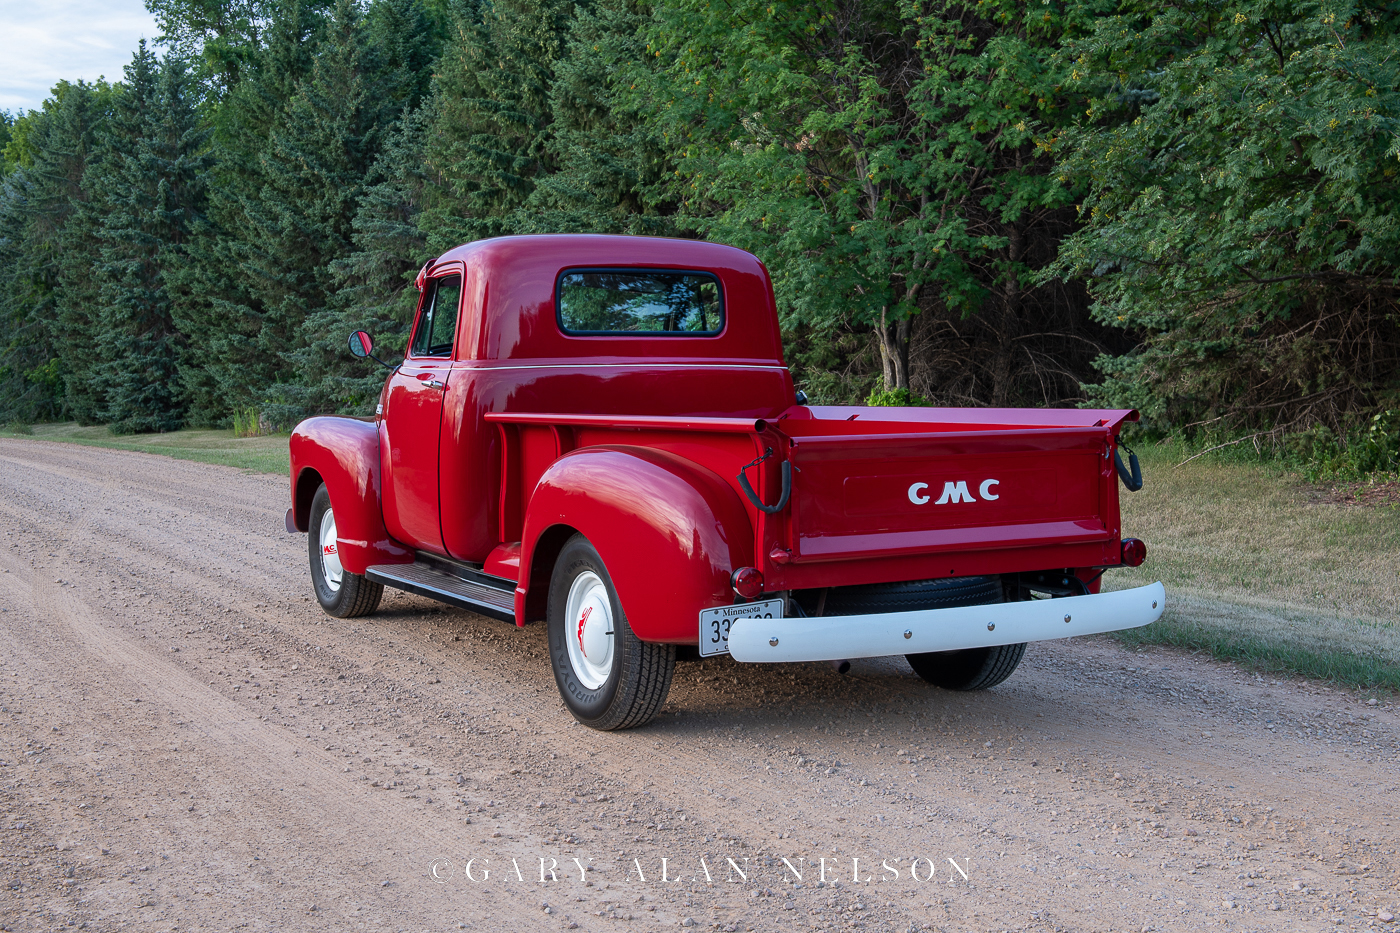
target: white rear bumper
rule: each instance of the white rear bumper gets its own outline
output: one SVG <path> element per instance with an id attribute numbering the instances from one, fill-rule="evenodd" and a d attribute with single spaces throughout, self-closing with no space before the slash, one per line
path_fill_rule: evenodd
<path id="1" fill-rule="evenodd" d="M 1159 619 L 1165 607 L 1165 587 L 1159 582 L 1133 589 L 1090 595 L 953 608 L 815 618 L 736 619 L 729 632 L 729 651 L 735 660 L 745 662 L 787 662 L 850 659 L 966 649 L 1095 634 L 1144 626 Z"/>

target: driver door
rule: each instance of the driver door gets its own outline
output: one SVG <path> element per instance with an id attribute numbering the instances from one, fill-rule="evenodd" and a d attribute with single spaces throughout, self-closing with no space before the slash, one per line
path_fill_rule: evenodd
<path id="1" fill-rule="evenodd" d="M 417 549 L 445 554 L 439 514 L 439 446 L 443 399 L 451 368 L 456 327 L 462 300 L 462 275 L 460 270 L 428 279 L 406 360 L 390 378 L 381 424 L 384 482 L 384 511 L 387 530 L 398 540 Z"/>

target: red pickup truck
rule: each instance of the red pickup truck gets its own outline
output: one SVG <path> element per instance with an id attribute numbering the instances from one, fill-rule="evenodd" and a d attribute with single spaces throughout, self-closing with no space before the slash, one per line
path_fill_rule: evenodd
<path id="1" fill-rule="evenodd" d="M 553 672 L 566 705 L 581 723 L 604 730 L 641 725 L 658 713 L 678 657 L 728 653 L 741 662 L 833 661 L 902 654 L 923 679 L 950 690 L 983 689 L 1009 677 L 1029 641 L 1124 629 L 1157 620 L 1166 602 L 1162 584 L 1100 594 L 1103 570 L 1142 562 L 1146 546 L 1121 534 L 1117 474 L 1134 483 L 1117 454 L 1117 434 L 1134 411 L 827 407 L 806 405 L 784 363 L 773 292 L 766 268 L 747 252 L 712 243 L 634 237 L 564 235 L 499 238 L 458 247 L 426 266 L 417 279 L 421 296 L 409 347 L 388 377 L 373 420 L 315 416 L 292 434 L 290 531 L 309 532 L 310 571 L 318 602 L 334 617 L 372 613 L 388 585 L 520 625 L 545 620 Z M 349 338 L 356 356 L 373 356 L 367 333 Z"/>

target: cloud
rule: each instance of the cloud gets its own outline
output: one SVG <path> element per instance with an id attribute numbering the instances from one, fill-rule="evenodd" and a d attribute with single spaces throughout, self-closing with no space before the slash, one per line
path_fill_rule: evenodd
<path id="1" fill-rule="evenodd" d="M 110 81 L 120 80 L 141 38 L 151 41 L 159 34 L 158 27 L 141 0 L 0 0 L 0 110 L 37 109 L 59 79 L 93 81 L 103 75 Z"/>

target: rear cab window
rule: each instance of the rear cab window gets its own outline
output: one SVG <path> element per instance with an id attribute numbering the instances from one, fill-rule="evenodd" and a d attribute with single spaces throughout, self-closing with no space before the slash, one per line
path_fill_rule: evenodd
<path id="1" fill-rule="evenodd" d="M 623 269 L 569 269 L 560 273 L 556 286 L 556 306 L 559 326 L 564 333 L 576 336 L 666 336 L 717 337 L 725 328 L 725 311 L 722 288 L 718 279 L 713 273 L 681 270 Z"/>

